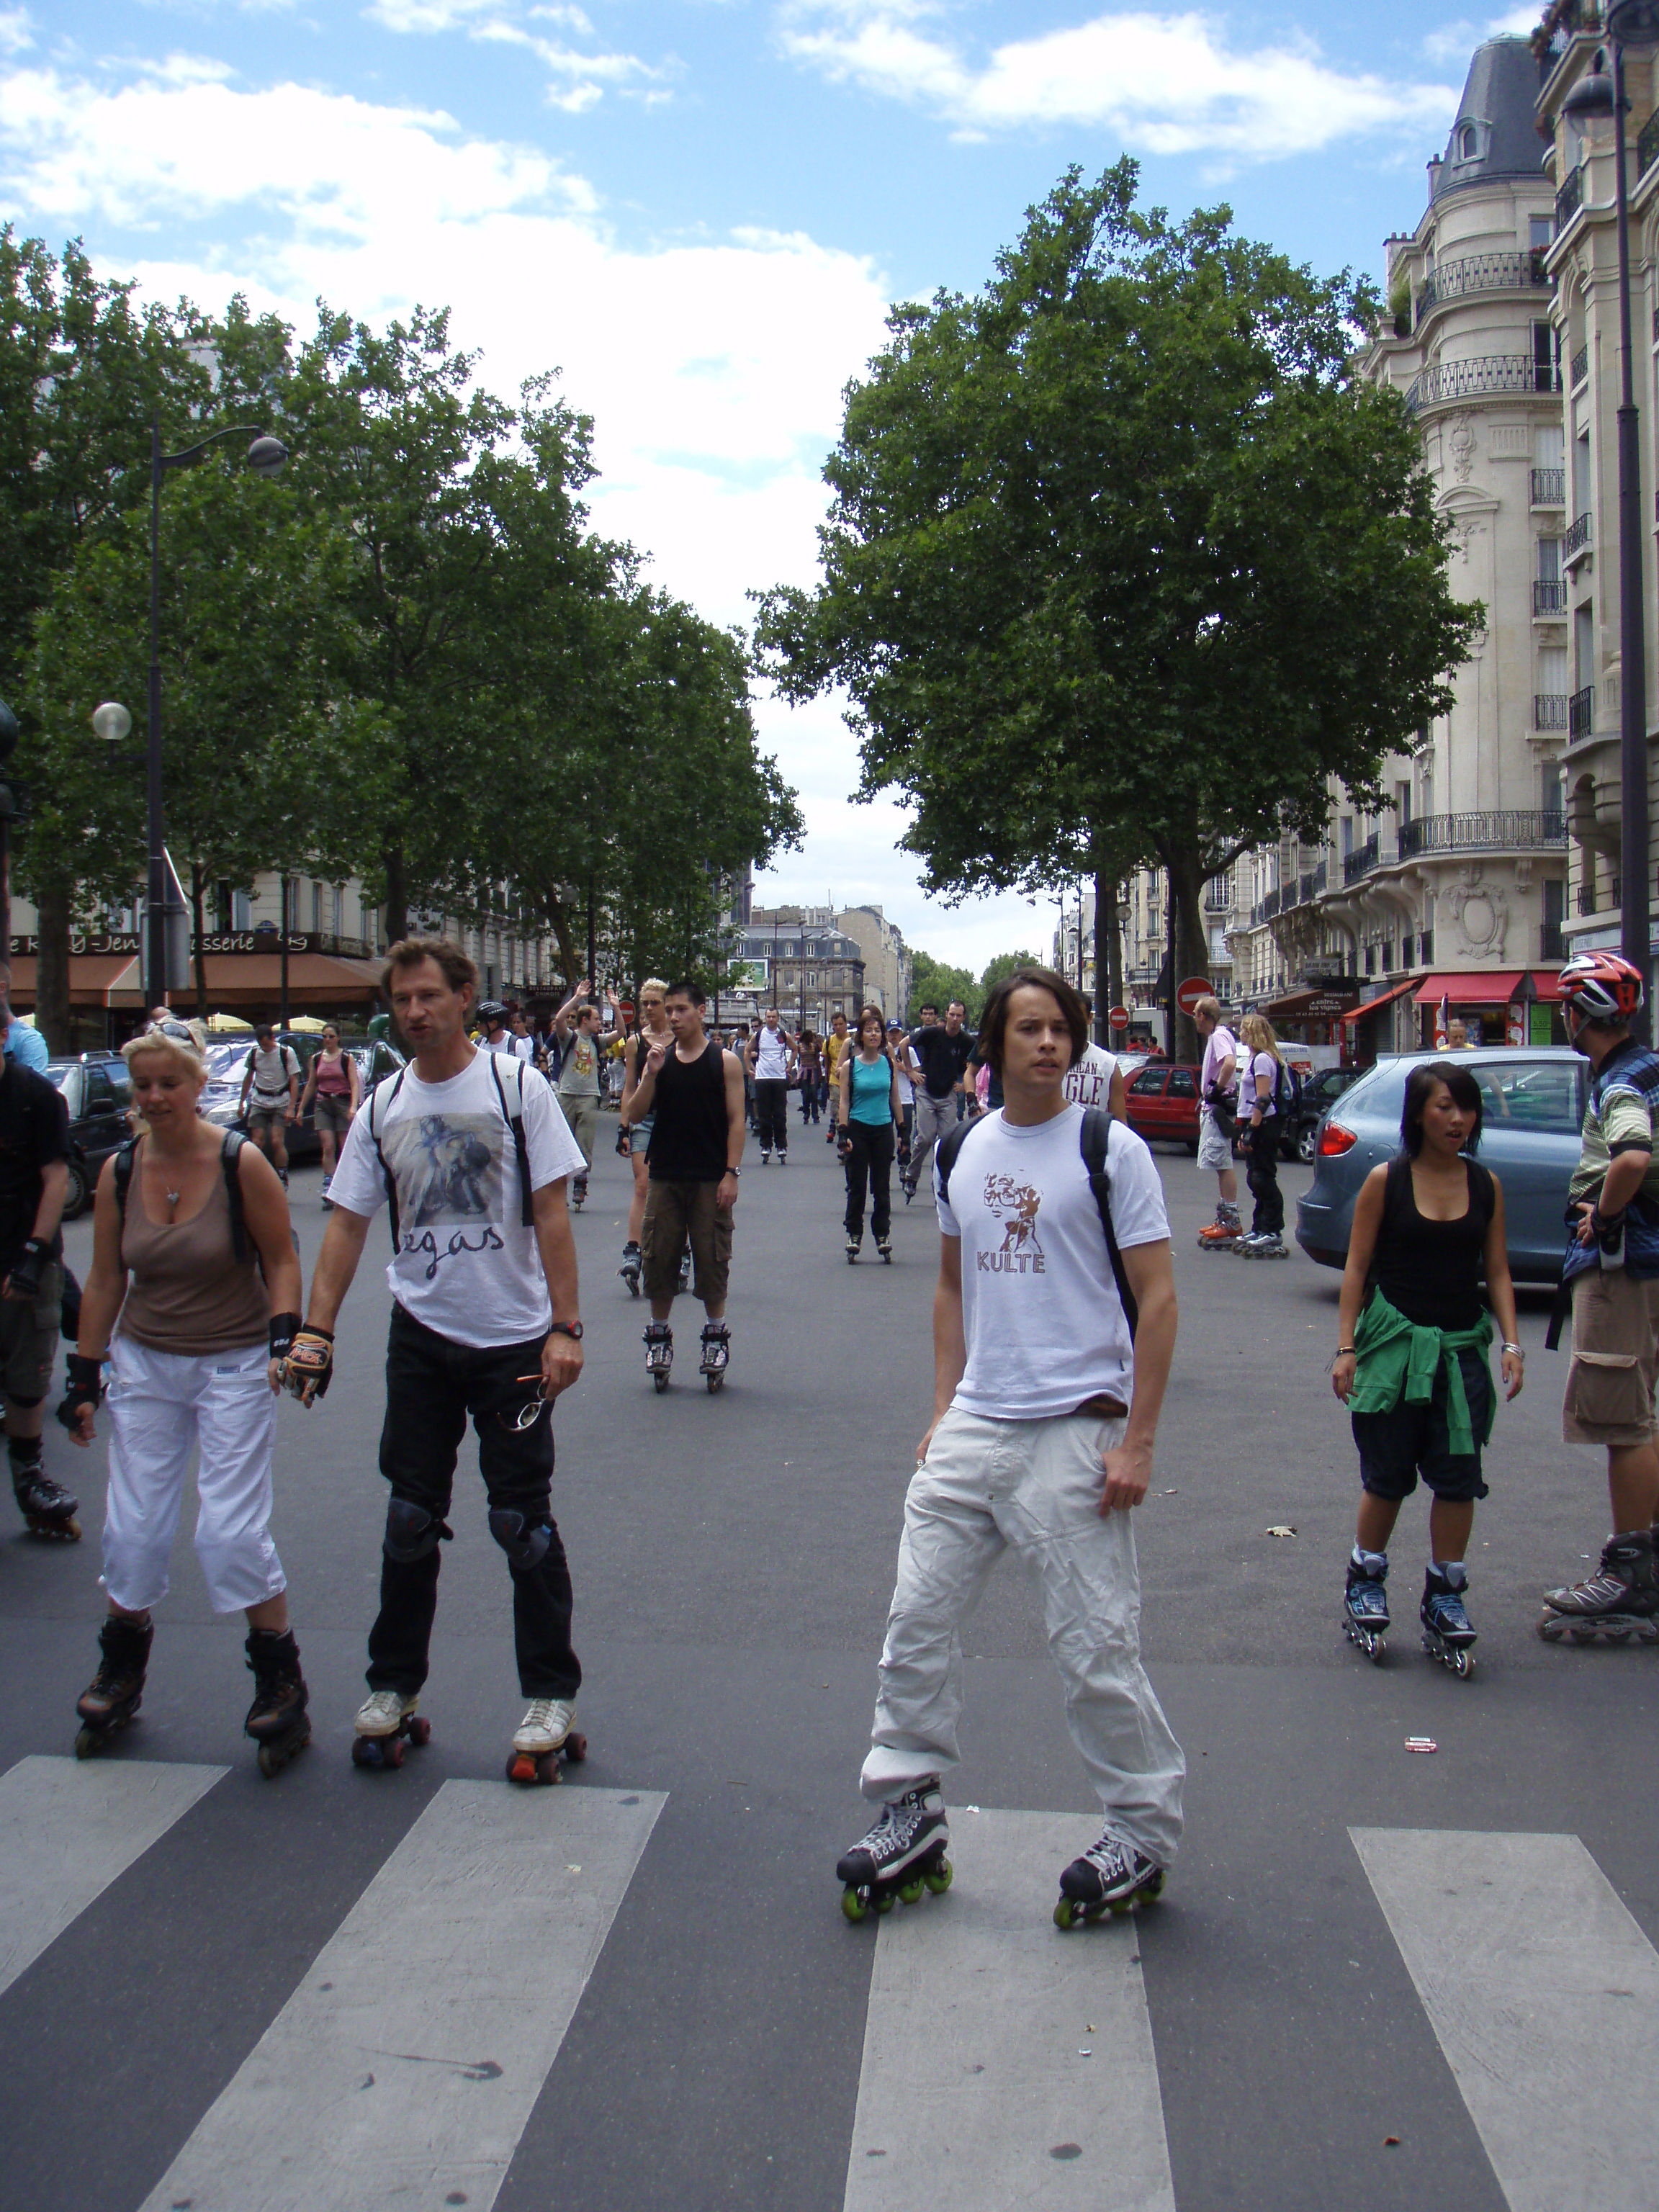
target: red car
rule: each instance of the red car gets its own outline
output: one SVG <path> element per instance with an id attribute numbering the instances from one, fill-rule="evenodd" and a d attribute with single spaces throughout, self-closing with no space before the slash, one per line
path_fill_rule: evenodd
<path id="1" fill-rule="evenodd" d="M 1182 1142 L 1194 1156 L 1198 1152 L 1200 1131 L 1200 1071 L 1197 1066 L 1152 1060 L 1127 1083 L 1127 1094 L 1129 1127 L 1145 1139 Z"/>

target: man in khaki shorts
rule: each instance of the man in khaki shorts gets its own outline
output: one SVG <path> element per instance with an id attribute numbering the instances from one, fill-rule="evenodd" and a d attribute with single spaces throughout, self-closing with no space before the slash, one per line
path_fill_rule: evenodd
<path id="1" fill-rule="evenodd" d="M 1659 1113 L 1659 1055 L 1630 1035 L 1630 1023 L 1644 1005 L 1643 982 L 1638 969 L 1611 951 L 1575 957 L 1560 972 L 1564 1018 L 1570 1039 L 1594 1069 L 1583 1127 L 1581 1160 L 1570 1182 L 1569 1206 L 1579 1222 L 1565 1270 L 1572 1304 L 1572 1357 L 1564 1404 L 1565 1441 L 1606 1448 L 1613 1528 L 1595 1574 L 1578 1585 L 1547 1591 L 1541 1632 L 1548 1640 L 1627 1638 L 1634 1628 L 1646 1641 L 1659 1641 L 1659 1578 L 1656 1578 L 1654 1522 L 1659 1513 L 1659 1437 L 1654 1391 L 1659 1378 L 1659 1160 L 1656 1160 L 1655 1127 Z"/>
<path id="2" fill-rule="evenodd" d="M 274 1027 L 262 1024 L 256 1029 L 256 1042 L 246 1059 L 240 1105 L 251 1138 L 268 1156 L 286 1188 L 288 1164 L 285 1138 L 287 1127 L 297 1120 L 301 1067 L 298 1057 L 290 1046 L 278 1043 Z"/>
<path id="3" fill-rule="evenodd" d="M 744 1070 L 738 1057 L 708 1037 L 704 1025 L 705 994 L 696 982 L 682 981 L 668 989 L 664 1005 L 672 1038 L 653 1041 L 622 1112 L 629 1127 L 654 1115 L 647 1156 L 648 1183 L 641 1237 L 644 1286 L 653 1316 L 645 1334 L 647 1370 L 659 1391 L 667 1388 L 672 1362 L 672 1305 L 679 1286 L 680 1256 L 689 1236 L 695 1264 L 694 1295 L 706 1308 L 700 1367 L 711 1391 L 720 1388 L 729 1358 L 729 1333 L 726 1319 L 733 1221 L 745 1135 Z"/>

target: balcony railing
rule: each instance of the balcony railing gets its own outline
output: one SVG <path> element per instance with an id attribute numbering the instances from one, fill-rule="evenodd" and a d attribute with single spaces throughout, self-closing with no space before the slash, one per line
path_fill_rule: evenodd
<path id="1" fill-rule="evenodd" d="M 1343 861 L 1343 878 L 1345 884 L 1352 884 L 1373 870 L 1380 864 L 1380 833 L 1374 833 L 1370 838 L 1345 856 Z"/>
<path id="2" fill-rule="evenodd" d="M 1594 733 L 1595 687 L 1591 684 L 1583 687 L 1571 696 L 1569 702 L 1568 726 L 1570 737 L 1574 739 Z"/>
<path id="3" fill-rule="evenodd" d="M 1565 468 L 1534 468 L 1531 472 L 1531 503 L 1533 507 L 1564 507 L 1565 497 Z"/>
<path id="4" fill-rule="evenodd" d="M 1428 854 L 1498 849 L 1513 851 L 1565 848 L 1566 818 L 1561 811 L 1502 810 L 1480 812 L 1459 812 L 1424 816 L 1400 825 L 1398 835 L 1399 855 L 1402 860 Z"/>
<path id="5" fill-rule="evenodd" d="M 1498 356 L 1441 362 L 1423 371 L 1405 393 L 1405 405 L 1413 414 L 1422 407 L 1469 397 L 1510 392 L 1559 393 L 1561 387 L 1559 368 L 1552 362 L 1537 361 L 1530 354 Z"/>
<path id="6" fill-rule="evenodd" d="M 1563 580 L 1540 580 L 1533 581 L 1533 610 L 1534 616 L 1565 615 L 1567 605 L 1567 586 Z"/>
<path id="7" fill-rule="evenodd" d="M 1568 720 L 1568 695 L 1547 694 L 1534 696 L 1534 729 L 1538 731 L 1565 730 Z"/>
<path id="8" fill-rule="evenodd" d="M 1575 389 L 1588 379 L 1589 348 L 1587 343 L 1574 352 L 1571 358 L 1570 381 L 1571 388 Z"/>
<path id="9" fill-rule="evenodd" d="M 1426 278 L 1416 301 L 1415 322 L 1419 325 L 1437 304 L 1484 290 L 1547 287 L 1550 281 L 1543 267 L 1543 251 L 1537 250 L 1483 253 L 1441 263 Z"/>
<path id="10" fill-rule="evenodd" d="M 1583 204 L 1583 173 L 1582 167 L 1577 167 L 1571 170 L 1557 193 L 1555 204 L 1555 226 L 1558 237 L 1564 230 Z"/>
<path id="11" fill-rule="evenodd" d="M 1592 916 L 1601 912 L 1617 911 L 1622 905 L 1622 886 L 1619 878 L 1614 878 L 1605 893 L 1600 895 L 1593 876 L 1588 876 L 1578 885 L 1575 903 L 1579 916 Z"/>
<path id="12" fill-rule="evenodd" d="M 1559 921 L 1546 921 L 1540 925 L 1540 959 L 1545 963 L 1559 963 L 1565 957 L 1562 926 Z"/>
<path id="13" fill-rule="evenodd" d="M 1563 559 L 1570 562 L 1589 547 L 1592 532 L 1592 514 L 1587 511 L 1577 518 L 1568 530 L 1563 540 Z"/>
<path id="14" fill-rule="evenodd" d="M 1639 179 L 1659 156 L 1659 110 L 1656 110 L 1644 125 L 1637 139 L 1637 175 Z"/>

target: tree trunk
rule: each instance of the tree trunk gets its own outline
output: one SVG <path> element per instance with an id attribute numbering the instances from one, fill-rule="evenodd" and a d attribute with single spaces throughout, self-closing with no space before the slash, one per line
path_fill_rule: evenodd
<path id="1" fill-rule="evenodd" d="M 571 933 L 570 920 L 555 890 L 549 888 L 545 898 L 547 918 L 557 943 L 559 957 L 564 975 L 566 994 L 574 991 L 580 977 L 575 942 Z"/>
<path id="2" fill-rule="evenodd" d="M 67 882 L 40 886 L 37 892 L 38 937 L 36 1022 L 52 1053 L 65 1054 L 72 1049 L 70 1019 L 70 936 L 71 888 Z"/>
<path id="3" fill-rule="evenodd" d="M 1187 978 L 1207 974 L 1207 951 L 1202 923 L 1203 867 L 1201 853 L 1195 840 L 1189 845 L 1171 846 L 1167 851 L 1170 915 L 1172 1036 L 1179 1040 L 1170 1047 L 1172 1060 L 1195 1062 L 1200 1058 L 1200 1040 L 1190 1017 L 1174 1009 L 1175 994 Z"/>
<path id="4" fill-rule="evenodd" d="M 204 886 L 203 869 L 199 860 L 191 860 L 191 898 L 194 939 L 194 958 L 198 1017 L 205 1024 L 209 1017 L 204 943 Z"/>
<path id="5" fill-rule="evenodd" d="M 408 935 L 408 896 L 404 855 L 401 845 L 386 848 L 383 864 L 386 882 L 385 922 L 387 945 L 397 943 Z"/>
<path id="6" fill-rule="evenodd" d="M 1113 860 L 1097 844 L 1095 857 L 1094 889 L 1096 926 L 1094 1035 L 1095 1042 L 1105 1047 L 1113 1042 L 1107 1019 L 1109 1010 L 1122 1003 L 1121 945 L 1117 895 L 1118 878 Z"/>

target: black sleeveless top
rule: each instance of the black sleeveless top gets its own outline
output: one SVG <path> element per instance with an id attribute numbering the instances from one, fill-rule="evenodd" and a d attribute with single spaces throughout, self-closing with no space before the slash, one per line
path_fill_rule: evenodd
<path id="1" fill-rule="evenodd" d="M 719 1182 L 727 1169 L 727 1121 L 722 1048 L 712 1039 L 696 1061 L 683 1062 L 671 1048 L 655 1080 L 653 1110 L 653 1126 L 647 1153 L 649 1178 L 667 1182 Z"/>
<path id="2" fill-rule="evenodd" d="M 1409 1158 L 1402 1153 L 1389 1164 L 1382 1219 L 1372 1263 L 1372 1280 L 1391 1304 L 1413 1324 L 1462 1331 L 1476 1327 L 1484 1309 L 1480 1284 L 1486 1236 L 1494 1212 L 1494 1187 L 1491 1173 L 1476 1161 L 1466 1160 L 1469 1200 L 1467 1213 L 1452 1221 L 1436 1221 L 1422 1216 L 1416 1205 Z"/>

